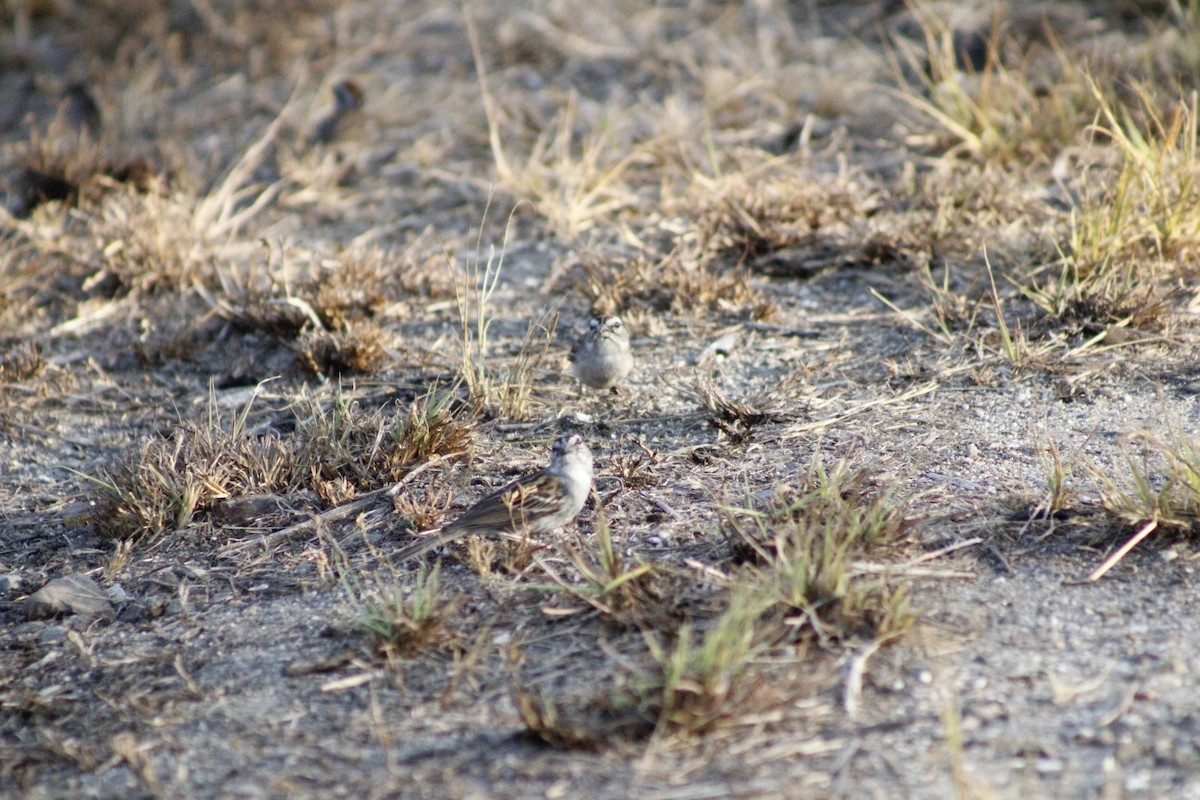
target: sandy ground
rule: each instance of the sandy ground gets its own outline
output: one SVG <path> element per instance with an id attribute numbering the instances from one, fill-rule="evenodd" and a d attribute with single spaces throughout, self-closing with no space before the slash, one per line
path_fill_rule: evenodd
<path id="1" fill-rule="evenodd" d="M 904 6 L 892 3 L 618 4 L 543 3 L 468 10 L 421 3 L 30 3 L 4 6 L 0 40 L 0 524 L 0 797 L 425 797 L 1200 798 L 1200 639 L 1195 635 L 1197 547 L 1187 522 L 1163 524 L 1098 581 L 1087 577 L 1145 522 L 1115 503 L 1144 474 L 1160 490 L 1171 473 L 1164 455 L 1200 421 L 1190 221 L 1159 243 L 1123 313 L 1050 314 L 1030 296 L 1084 250 L 1072 233 L 1119 173 L 1120 147 L 1088 126 L 1103 116 L 1073 63 L 1126 76 L 1123 100 L 1138 109 L 1135 85 L 1190 88 L 1187 11 L 1166 3 Z M 755 617 L 752 653 L 727 679 L 680 692 L 708 721 L 690 726 L 638 692 L 682 637 L 713 637 L 746 569 L 728 538 L 732 507 L 755 506 L 841 462 L 901 510 L 896 536 L 855 554 L 848 587 L 906 594 L 913 619 L 893 633 L 840 623 L 821 606 Z M 364 597 L 416 593 L 417 567 L 388 560 L 413 535 L 544 461 L 560 432 L 581 433 L 595 452 L 596 489 L 577 525 L 536 545 L 462 544 L 425 558 L 440 565 L 439 620 L 412 643 L 389 645 L 364 628 Z M 616 312 L 632 329 L 636 367 L 618 395 L 581 393 L 565 368 L 568 345 L 593 313 Z M 207 476 L 193 516 L 165 488 L 157 530 L 135 529 L 97 482 L 151 470 Z M 379 461 L 386 423 L 440 396 L 466 439 L 391 467 Z M 483 355 L 492 388 L 475 392 L 464 376 L 462 302 L 471 328 L 479 274 L 502 255 Z M 584 592 L 605 525 L 639 596 Z M 93 613 L 44 611 L 29 595 L 70 574 L 94 583 Z M 968 135 L 931 113 L 959 81 L 987 121 Z M 222 469 L 283 442 L 292 478 L 232 477 Z M 935 82 L 929 54 L 944 43 L 960 72 Z M 1030 94 L 1009 110 L 986 82 Z M 1173 175 L 1200 169 L 1185 147 Z M 1144 197 L 1131 219 L 1154 216 Z"/>

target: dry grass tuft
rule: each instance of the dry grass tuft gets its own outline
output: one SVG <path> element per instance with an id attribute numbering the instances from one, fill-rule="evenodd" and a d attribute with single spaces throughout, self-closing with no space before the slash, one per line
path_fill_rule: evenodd
<path id="1" fill-rule="evenodd" d="M 847 180 L 827 184 L 797 171 L 774 168 L 740 171 L 714 180 L 696 176 L 683 201 L 689 206 L 685 211 L 694 229 L 684 238 L 695 242 L 697 260 L 706 264 L 721 263 L 741 266 L 776 277 L 805 277 L 830 265 L 830 251 L 840 250 L 849 227 L 869 214 L 876 201 Z"/>
<path id="2" fill-rule="evenodd" d="M 656 484 L 655 466 L 659 463 L 659 454 L 646 446 L 643 441 L 626 436 L 626 440 L 631 442 L 636 453 L 623 448 L 613 454 L 611 460 L 611 471 L 621 480 L 622 486 L 628 489 L 644 488 Z"/>
<path id="3" fill-rule="evenodd" d="M 106 146 L 86 136 L 54 135 L 33 138 L 16 158 L 20 166 L 12 191 L 11 212 L 18 217 L 27 217 L 42 204 L 57 201 L 68 206 L 78 205 L 84 198 L 96 198 L 115 185 L 125 184 L 139 191 L 148 191 L 154 182 L 155 170 L 144 157 L 114 157 Z"/>
<path id="4" fill-rule="evenodd" d="M 844 178 L 825 183 L 797 173 L 793 164 L 772 162 L 730 165 L 730 173 L 714 179 L 693 173 L 679 197 L 664 201 L 667 216 L 653 219 L 637 233 L 639 253 L 605 258 L 594 255 L 584 260 L 585 289 L 596 313 L 613 313 L 638 306 L 652 311 L 696 315 L 715 311 L 766 320 L 775 312 L 771 304 L 749 279 L 752 273 L 793 277 L 812 274 L 831 265 L 831 252 L 838 256 L 834 262 L 872 260 L 882 256 L 890 240 L 876 232 L 867 248 L 861 244 L 862 223 L 877 201 L 861 186 Z"/>
<path id="5" fill-rule="evenodd" d="M 1173 431 L 1167 436 L 1143 430 L 1125 436 L 1126 460 L 1129 471 L 1127 479 L 1119 481 L 1092 466 L 1087 469 L 1101 486 L 1101 500 L 1105 508 L 1122 521 L 1139 527 L 1152 522 L 1158 527 L 1193 533 L 1200 530 L 1200 440 L 1185 434 L 1176 420 Z"/>
<path id="6" fill-rule="evenodd" d="M 521 719 L 529 731 L 547 744 L 564 749 L 595 750 L 624 741 L 645 739 L 654 731 L 657 718 L 652 708 L 639 708 L 633 704 L 616 700 L 610 690 L 579 696 L 553 696 L 546 689 L 522 683 L 514 679 L 511 683 L 511 693 Z"/>
<path id="7" fill-rule="evenodd" d="M 856 572 L 854 562 L 874 549 L 897 545 L 906 531 L 903 505 L 867 471 L 852 472 L 844 460 L 828 471 L 815 459 L 798 486 L 778 486 L 769 501 L 740 507 L 724 506 L 724 530 L 736 558 L 752 561 L 751 573 L 768 591 L 792 638 L 814 636 L 823 644 L 858 637 L 888 638 L 906 629 L 912 622 L 904 589 L 891 589 L 886 581 Z"/>
<path id="8" fill-rule="evenodd" d="M 343 252 L 331 263 L 325 262 L 292 286 L 294 292 L 308 300 L 325 325 L 333 329 L 341 329 L 354 322 L 390 314 L 396 315 L 409 313 L 417 306 L 432 301 L 452 299 L 455 295 L 454 282 L 446 272 L 442 254 L 427 249 L 418 241 L 397 253 L 375 248 L 356 249 Z"/>
<path id="9" fill-rule="evenodd" d="M 896 51 L 903 66 L 896 67 L 899 88 L 894 94 L 942 129 L 933 136 L 923 133 L 918 136 L 949 157 L 966 156 L 991 163 L 1012 164 L 1051 159 L 1077 139 L 1094 114 L 1085 69 L 1071 58 L 1048 29 L 1050 52 L 1039 52 L 1024 42 L 1006 41 L 1002 34 L 1004 19 L 992 19 L 991 33 L 973 34 L 977 39 L 970 46 L 982 52 L 966 55 L 964 37 L 931 10 L 917 4 L 915 9 L 924 37 L 923 48 L 913 49 L 906 41 L 896 40 Z"/>
<path id="10" fill-rule="evenodd" d="M 455 637 L 444 627 L 446 620 L 453 617 L 460 603 L 456 600 L 447 600 L 441 581 L 440 565 L 435 564 L 430 568 L 422 564 L 414 575 L 403 578 L 394 573 L 377 575 L 373 586 L 367 588 L 343 575 L 343 584 L 356 611 L 357 623 L 373 636 L 375 648 L 390 662 L 409 657 L 429 648 L 443 648 L 455 641 Z"/>
<path id="11" fill-rule="evenodd" d="M 515 645 L 509 650 L 510 690 L 519 714 L 528 731 L 552 746 L 567 749 L 594 750 L 628 741 L 645 739 L 655 730 L 658 715 L 648 702 L 637 700 L 626 676 L 605 677 L 598 691 L 593 680 L 583 691 L 566 691 L 524 679 L 521 674 L 522 651 Z"/>
<path id="12" fill-rule="evenodd" d="M 705 627 L 684 625 L 675 637 L 673 645 L 664 645 L 654 633 L 647 632 L 645 636 L 654 667 L 641 675 L 632 700 L 625 699 L 624 703 L 639 707 L 648 706 L 657 719 L 658 728 L 688 734 L 701 734 L 724 722 L 757 709 L 750 699 L 756 687 L 755 674 L 750 668 L 752 661 L 768 645 L 764 634 L 763 616 L 771 602 L 757 587 L 737 586 L 728 593 L 726 609 Z"/>
<path id="13" fill-rule="evenodd" d="M 975 328 L 983 302 L 981 298 L 970 298 L 963 293 L 951 288 L 952 270 L 947 266 L 942 273 L 940 282 L 936 279 L 932 270 L 927 266 L 921 274 L 920 283 L 930 296 L 930 306 L 937 325 L 937 330 L 923 326 L 925 331 L 944 344 L 950 344 L 958 334 L 969 335 Z"/>
<path id="14" fill-rule="evenodd" d="M 457 408 L 452 394 L 439 392 L 436 387 L 422 396 L 415 398 L 407 408 L 393 414 L 384 409 L 364 410 L 340 391 L 329 405 L 310 398 L 298 416 L 297 431 L 293 436 L 299 469 L 304 472 L 312 489 L 328 502 L 337 502 L 361 491 L 376 489 L 399 480 L 415 465 L 438 455 L 470 451 L 473 447 L 475 424 Z"/>
<path id="15" fill-rule="evenodd" d="M 785 703 L 785 694 L 801 691 L 795 684 L 782 689 L 769 686 L 754 660 L 770 646 L 774 625 L 765 619 L 771 601 L 758 587 L 738 584 L 712 600 L 721 610 L 706 621 L 667 627 L 642 626 L 641 631 L 649 659 L 640 666 L 623 660 L 621 668 L 583 692 L 554 692 L 546 688 L 533 688 L 513 679 L 513 694 L 527 728 L 548 743 L 563 747 L 592 749 L 624 741 L 643 739 L 653 734 L 687 737 L 702 735 L 726 725 L 736 727 L 745 719 Z"/>
<path id="16" fill-rule="evenodd" d="M 450 392 L 440 392 L 435 387 L 423 395 L 415 398 L 404 412 L 396 416 L 390 429 L 390 448 L 394 451 L 389 463 L 393 471 L 417 462 L 428 460 L 439 455 L 461 452 L 469 456 L 474 445 L 475 422 L 466 415 L 466 410 Z"/>
<path id="17" fill-rule="evenodd" d="M 293 344 L 303 366 L 314 374 L 325 376 L 336 376 L 352 373 L 371 373 L 380 370 L 389 361 L 385 345 L 391 338 L 383 328 L 371 322 L 353 322 L 336 331 L 310 329 L 303 332 Z"/>
<path id="18" fill-rule="evenodd" d="M 1147 537 L 1159 530 L 1172 530 L 1193 536 L 1200 528 L 1200 441 L 1184 433 L 1179 420 L 1170 420 L 1171 431 L 1166 436 L 1144 430 L 1136 431 L 1123 438 L 1129 474 L 1123 481 L 1109 476 L 1092 464 L 1085 467 L 1101 486 L 1101 501 L 1107 511 L 1123 522 L 1137 527 L 1137 531 L 1089 575 L 1089 580 L 1097 580 L 1110 570 Z M 1141 452 L 1130 452 L 1132 447 L 1138 447 Z"/>
<path id="19" fill-rule="evenodd" d="M 348 251 L 332 262 L 311 261 L 300 264 L 273 250 L 267 260 L 245 275 L 229 270 L 221 272 L 222 294 L 206 296 L 217 314 L 241 328 L 266 332 L 294 348 L 303 367 L 319 375 L 375 372 L 389 362 L 387 348 L 393 338 L 378 322 L 382 317 L 409 314 L 417 303 L 453 297 L 453 283 L 440 275 L 445 270 L 415 245 L 398 255 L 378 250 Z"/>
<path id="20" fill-rule="evenodd" d="M 632 258 L 584 262 L 586 280 L 583 287 L 591 302 L 593 313 L 611 314 L 634 308 L 644 308 L 659 313 L 702 314 L 707 312 L 732 313 L 758 320 L 769 319 L 774 312 L 773 306 L 760 291 L 751 286 L 747 272 L 736 268 L 715 270 L 697 261 L 688 259 L 676 249 L 661 256 L 639 256 Z"/>
<path id="21" fill-rule="evenodd" d="M 285 442 L 275 437 L 253 438 L 246 435 L 245 414 L 236 417 L 228 431 L 217 421 L 215 404 L 210 406 L 206 422 L 183 421 L 168 438 L 152 438 L 90 479 L 98 488 L 96 500 L 100 533 L 115 538 L 141 538 L 188 526 L 197 513 L 209 509 L 214 501 L 236 495 L 295 490 L 298 476 L 295 455 Z"/>
<path id="22" fill-rule="evenodd" d="M 743 400 L 731 399 L 718 387 L 712 376 L 704 374 L 697 374 L 692 392 L 707 415 L 709 424 L 723 433 L 735 444 L 743 444 L 751 438 L 754 429 L 759 426 L 792 418 L 799 412 L 795 400 L 804 381 L 804 372 L 796 372 L 789 375 L 770 388 L 758 391 Z"/>
<path id="23" fill-rule="evenodd" d="M 1074 470 L 1072 463 L 1064 460 L 1056 443 L 1052 439 L 1044 446 L 1038 448 L 1038 457 L 1046 482 L 1046 493 L 1032 508 L 1030 514 L 1031 518 L 1052 518 L 1064 512 L 1071 507 L 1075 494 L 1070 485 Z"/>
<path id="24" fill-rule="evenodd" d="M 550 352 L 559 318 L 556 311 L 543 311 L 529 321 L 523 340 L 514 356 L 503 360 L 496 357 L 491 335 L 493 320 L 492 297 L 498 286 L 503 268 L 504 248 L 498 253 L 491 247 L 485 259 L 481 253 L 481 242 L 477 242 L 475 253 L 468 256 L 465 271 L 455 273 L 455 287 L 459 326 L 460 375 L 477 410 L 490 416 L 519 419 L 532 413 L 533 381 Z"/>
<path id="25" fill-rule="evenodd" d="M 1093 126 L 1096 134 L 1111 141 L 1121 162 L 1115 173 L 1105 169 L 1103 182 L 1085 185 L 1079 207 L 1071 216 L 1068 240 L 1057 262 L 1049 267 L 1051 278 L 1032 281 L 1022 289 L 1052 321 L 1077 326 L 1090 333 L 1113 327 L 1161 329 L 1171 323 L 1170 306 L 1179 289 L 1171 283 L 1194 276 L 1200 248 L 1200 166 L 1196 128 L 1197 102 L 1176 101 L 1164 117 L 1152 92 L 1145 86 L 1134 86 L 1132 101 L 1122 103 L 1094 83 L 1090 84 L 1103 121 Z"/>
<path id="26" fill-rule="evenodd" d="M 416 246 L 397 255 L 383 250 L 346 251 L 333 261 L 320 260 L 312 253 L 307 260 L 290 258 L 286 252 L 272 250 L 265 260 L 246 273 L 226 271 L 221 274 L 223 298 L 216 309 L 231 321 L 248 328 L 262 330 L 284 338 L 294 337 L 309 327 L 340 331 L 355 323 L 374 319 L 386 313 L 404 313 L 410 304 L 454 297 L 451 282 L 436 277 L 441 265 L 423 256 Z"/>
<path id="27" fill-rule="evenodd" d="M 645 156 L 635 147 L 624 153 L 615 140 L 621 138 L 611 129 L 622 116 L 616 114 L 597 130 L 588 130 L 588 123 L 580 118 L 577 98 L 573 91 L 566 99 L 556 120 L 541 129 L 522 161 L 515 160 L 503 142 L 517 138 L 504 131 L 505 116 L 488 87 L 483 55 L 471 14 L 466 17 L 488 129 L 488 141 L 500 186 L 534 209 L 557 235 L 569 241 L 621 210 L 636 206 L 637 196 L 625 183 L 626 173 Z"/>
<path id="28" fill-rule="evenodd" d="M 906 207 L 897 221 L 906 238 L 919 242 L 917 255 L 924 255 L 925 262 L 934 266 L 967 259 L 976 260 L 984 247 L 994 252 L 1014 233 L 1010 229 L 1018 222 L 1024 226 L 1025 236 L 1017 234 L 1007 247 L 1019 251 L 1025 258 L 1038 256 L 1040 247 L 1050 256 L 1055 251 L 1031 236 L 1031 231 L 1039 231 L 1047 212 L 1044 199 L 1032 196 L 1022 173 L 988 164 L 950 162 L 938 164 L 938 168 L 917 177 L 907 189 L 909 196 Z"/>
<path id="29" fill-rule="evenodd" d="M 754 561 L 701 604 L 721 609 L 702 620 L 684 621 L 677 591 L 664 595 L 658 568 L 643 564 L 630 567 L 614 552 L 603 521 L 598 530 L 596 557 L 588 557 L 571 547 L 567 550 L 578 573 L 575 585 L 552 573 L 555 582 L 609 620 L 638 626 L 650 655 L 645 665 L 632 668 L 629 676 L 584 697 L 551 697 L 547 691 L 515 686 L 514 693 L 527 727 L 548 742 L 569 747 L 596 747 L 617 738 L 642 737 L 653 731 L 684 737 L 699 735 L 775 710 L 806 687 L 794 681 L 785 688 L 771 685 L 766 665 L 781 648 L 790 648 L 788 658 L 799 659 L 810 644 L 833 650 L 867 638 L 873 648 L 896 639 L 914 623 L 905 592 L 859 566 L 858 560 L 874 549 L 896 545 L 905 532 L 904 506 L 866 472 L 854 472 L 842 461 L 829 473 L 814 461 L 800 487 L 778 487 L 770 500 L 755 507 L 724 508 L 724 531 L 741 559 Z M 663 596 L 674 597 L 677 608 L 667 617 L 661 616 Z"/>
<path id="30" fill-rule="evenodd" d="M 248 407 L 226 428 L 220 422 L 212 400 L 206 421 L 182 421 L 169 438 L 152 438 L 90 479 L 96 487 L 101 533 L 116 538 L 141 538 L 187 527 L 200 512 L 209 511 L 217 501 L 246 495 L 263 494 L 312 493 L 329 505 L 347 501 L 362 491 L 377 489 L 400 480 L 412 467 L 437 455 L 470 451 L 475 425 L 453 410 L 451 396 L 430 392 L 399 412 L 363 411 L 340 391 L 327 406 L 313 397 L 297 404 L 295 431 L 287 436 L 254 436 L 247 430 Z"/>
<path id="31" fill-rule="evenodd" d="M 1087 264 L 1101 264 L 1115 256 L 1142 256 L 1171 261 L 1179 265 L 1192 265 L 1200 254 L 1200 212 L 1197 207 L 1200 196 L 1200 151 L 1197 147 L 1197 122 L 1200 117 L 1196 98 L 1177 97 L 1163 107 L 1151 87 L 1135 84 L 1133 98 L 1122 105 L 1092 84 L 1103 120 L 1094 130 L 1114 143 L 1121 158 L 1121 168 L 1108 193 L 1102 194 L 1100 203 L 1086 204 L 1080 215 L 1091 225 L 1083 225 L 1072 241 L 1072 255 Z M 1087 218 L 1089 209 L 1099 215 L 1098 224 Z"/>
<path id="32" fill-rule="evenodd" d="M 35 216 L 30 225 L 22 226 L 34 250 L 48 254 L 61 253 L 93 270 L 83 286 L 105 288 L 108 294 L 134 292 L 151 294 L 169 291 L 180 292 L 197 283 L 211 282 L 212 274 L 205 240 L 192 227 L 193 201 L 185 191 L 171 188 L 156 178 L 140 188 L 125 184 L 103 183 L 103 192 L 85 194 L 70 216 L 68 224 Z"/>
<path id="33" fill-rule="evenodd" d="M 24 381 L 39 374 L 45 366 L 40 347 L 35 343 L 20 343 L 0 353 L 0 383 L 12 383 Z"/>
<path id="34" fill-rule="evenodd" d="M 453 493 L 449 488 L 439 489 L 430 487 L 425 489 L 423 493 L 412 491 L 398 492 L 393 499 L 393 509 L 402 520 L 400 528 L 412 531 L 421 531 L 428 530 L 444 522 L 453 500 Z"/>
<path id="35" fill-rule="evenodd" d="M 1021 286 L 1022 291 L 1045 315 L 1048 329 L 1065 327 L 1075 333 L 1094 334 L 1115 328 L 1160 329 L 1170 325 L 1172 301 L 1180 294 L 1179 290 L 1162 287 L 1138 265 L 1130 263 L 1123 268 L 1105 268 L 1081 274 L 1073 260 L 1064 259 L 1058 276 L 1051 280 Z"/>
<path id="36" fill-rule="evenodd" d="M 573 574 L 563 576 L 542 560 L 538 563 L 559 588 L 569 596 L 584 603 L 586 607 L 599 612 L 605 622 L 618 628 L 629 627 L 663 629 L 674 628 L 677 615 L 672 605 L 681 601 L 682 594 L 677 587 L 672 585 L 666 569 L 660 569 L 643 562 L 628 564 L 613 543 L 607 518 L 601 513 L 596 524 L 596 534 L 589 542 L 577 547 L 566 541 L 562 545 L 573 568 Z"/>
<path id="37" fill-rule="evenodd" d="M 510 160 L 504 151 L 494 121 L 488 120 L 498 177 L 501 185 L 519 199 L 529 202 L 554 233 L 568 241 L 574 240 L 600 222 L 636 205 L 638 196 L 625 185 L 626 173 L 644 156 L 636 150 L 623 154 L 613 146 L 611 131 L 604 130 L 579 136 L 574 98 L 570 97 L 556 121 L 542 132 L 521 164 Z"/>

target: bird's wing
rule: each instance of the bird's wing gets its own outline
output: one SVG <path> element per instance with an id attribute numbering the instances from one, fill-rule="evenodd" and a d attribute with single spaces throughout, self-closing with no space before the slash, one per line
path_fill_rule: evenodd
<path id="1" fill-rule="evenodd" d="M 455 529 L 465 529 L 469 532 L 480 532 L 498 530 L 519 530 L 531 515 L 536 516 L 539 505 L 545 503 L 550 493 L 546 491 L 554 481 L 542 473 L 515 480 L 481 500 L 447 527 Z"/>
<path id="2" fill-rule="evenodd" d="M 530 519 L 538 517 L 542 507 L 558 502 L 552 490 L 561 479 L 556 476 L 539 473 L 515 480 L 482 499 L 443 529 L 440 533 L 423 537 L 394 554 L 393 558 L 401 562 L 416 557 L 472 533 L 487 533 L 520 532 Z"/>

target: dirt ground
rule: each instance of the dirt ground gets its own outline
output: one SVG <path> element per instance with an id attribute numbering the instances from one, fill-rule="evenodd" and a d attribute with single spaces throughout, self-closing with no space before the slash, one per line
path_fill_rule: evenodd
<path id="1" fill-rule="evenodd" d="M 0 797 L 1200 798 L 1200 636 L 1196 636 L 1200 448 L 1188 438 L 1200 421 L 1196 272 L 1200 247 L 1200 163 L 1195 154 L 1200 5 L 1171 2 L 954 3 L 434 3 L 16 1 L 0 13 Z M 506 481 L 545 465 L 552 439 L 579 432 L 595 453 L 594 493 L 576 525 L 538 542 L 467 541 L 404 565 L 388 555 Z M 740 587 L 784 584 L 783 549 L 748 554 L 738 531 L 843 524 L 861 508 L 892 509 L 887 535 L 843 553 L 835 587 L 738 616 Z M 636 366 L 618 394 L 579 391 L 566 366 L 570 342 L 598 314 L 619 313 L 632 331 Z M 761 509 L 832 486 L 819 511 L 785 523 Z M 49 609 L 36 592 L 67 575 L 89 579 L 64 609 Z M 1088 578 L 1139 530 L 1149 534 L 1096 580 Z M 413 609 L 425 590 L 435 601 L 426 619 Z"/>

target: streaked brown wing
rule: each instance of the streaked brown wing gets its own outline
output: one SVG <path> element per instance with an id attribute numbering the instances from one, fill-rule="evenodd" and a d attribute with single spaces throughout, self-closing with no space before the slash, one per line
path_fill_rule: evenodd
<path id="1" fill-rule="evenodd" d="M 554 485 L 556 480 L 541 473 L 514 481 L 486 497 L 449 525 L 448 529 L 475 531 L 521 530 L 547 506 L 551 499 L 547 497 L 547 489 Z"/>

